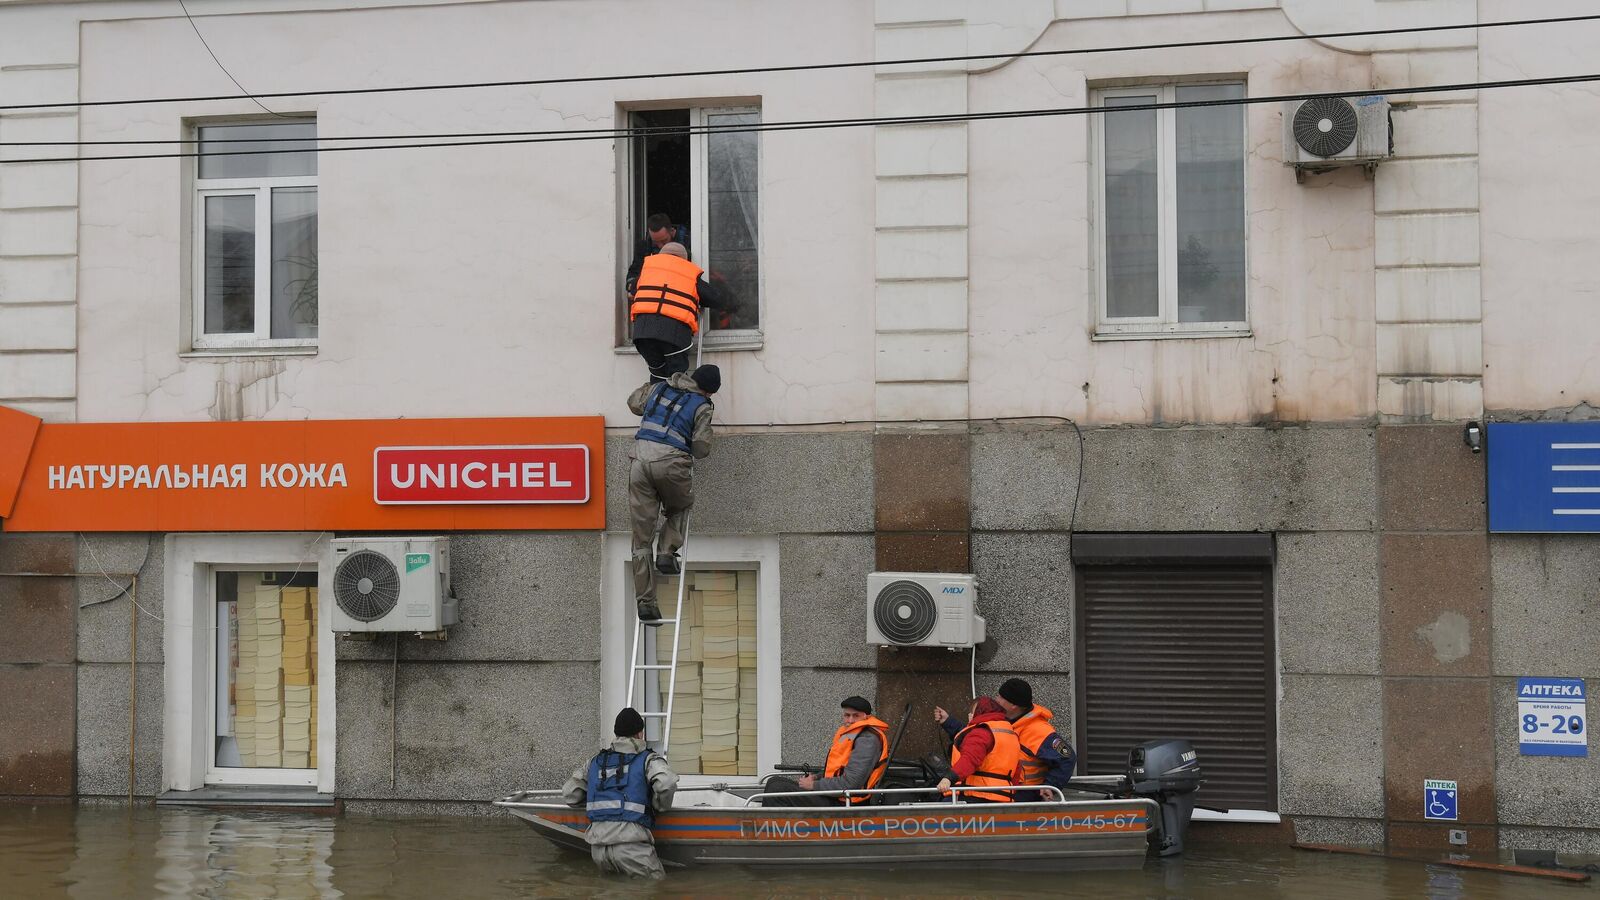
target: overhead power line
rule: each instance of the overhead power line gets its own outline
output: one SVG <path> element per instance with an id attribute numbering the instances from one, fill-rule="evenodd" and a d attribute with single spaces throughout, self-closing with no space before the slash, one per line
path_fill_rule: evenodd
<path id="1" fill-rule="evenodd" d="M 796 131 L 875 126 L 932 124 L 1229 106 L 1242 106 L 1326 98 L 1370 97 L 1376 93 L 1422 94 L 1600 82 L 1600 73 L 1578 75 L 1459 83 L 1438 85 L 1393 87 L 1381 93 L 1368 89 L 1207 100 L 1180 101 L 1115 107 L 1091 106 L 1028 109 L 973 113 L 772 122 L 743 125 L 711 125 L 674 128 L 676 134 L 717 134 Z M 659 129 L 583 129 L 486 140 L 460 140 L 283 149 L 103 155 L 0 160 L 0 165 L 34 163 L 191 158 L 217 156 L 251 156 L 314 152 L 321 154 L 340 152 L 556 143 L 626 138 Z"/>
<path id="2" fill-rule="evenodd" d="M 35 110 L 167 103 L 271 99 L 536 86 L 730 75 L 781 73 L 1049 57 L 1104 53 L 1246 45 L 1309 40 L 1324 40 L 1487 29 L 1531 25 L 1564 24 L 1600 20 L 1600 14 L 1557 17 L 1303 34 L 1198 40 L 1095 48 L 1077 48 L 999 53 L 696 70 L 436 84 L 213 95 L 0 105 L 0 111 Z"/>

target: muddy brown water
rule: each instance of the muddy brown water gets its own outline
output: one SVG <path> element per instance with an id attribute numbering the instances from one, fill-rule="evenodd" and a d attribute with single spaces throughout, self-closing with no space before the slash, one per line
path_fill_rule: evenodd
<path id="1" fill-rule="evenodd" d="M 656 884 L 598 877 L 587 857 L 556 850 L 508 815 L 444 818 L 321 817 L 267 813 L 58 805 L 0 805 L 0 898 L 128 898 L 161 897 L 242 898 L 348 898 L 657 897 L 791 898 L 912 896 L 1037 898 L 1042 896 L 1227 898 L 1280 897 L 1307 898 L 1600 898 L 1596 887 L 1417 864 L 1295 851 L 1288 848 L 1217 845 L 1194 846 L 1182 860 L 1147 861 L 1141 869 L 1120 872 L 1026 873 L 897 870 L 712 868 L 674 871 Z"/>

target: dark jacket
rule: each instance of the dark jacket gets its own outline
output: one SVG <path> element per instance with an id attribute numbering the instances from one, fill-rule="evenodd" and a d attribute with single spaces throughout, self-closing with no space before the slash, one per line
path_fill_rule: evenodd
<path id="1" fill-rule="evenodd" d="M 687 325 L 665 315 L 646 313 L 633 318 L 631 336 L 632 340 L 650 339 L 663 341 L 675 347 L 686 347 L 692 343 L 693 333 Z M 729 293 L 720 283 L 710 282 L 703 277 L 697 283 L 697 293 L 701 307 L 709 309 L 727 309 L 731 305 Z"/>
<path id="2" fill-rule="evenodd" d="M 640 274 L 644 259 L 660 251 L 647 234 L 636 246 L 633 259 L 627 271 L 625 286 L 630 296 Z M 690 233 L 688 228 L 684 226 L 674 226 L 674 233 L 671 240 L 681 244 L 692 254 L 690 247 Z"/>

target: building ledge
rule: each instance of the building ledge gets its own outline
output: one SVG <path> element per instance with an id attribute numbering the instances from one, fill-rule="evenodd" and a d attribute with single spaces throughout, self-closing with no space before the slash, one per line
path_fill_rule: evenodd
<path id="1" fill-rule="evenodd" d="M 320 794 L 312 787 L 298 786 L 227 785 L 218 784 L 191 791 L 167 791 L 157 796 L 155 803 L 159 806 L 181 806 L 219 808 L 298 809 L 314 812 L 336 812 L 339 800 L 333 794 Z"/>

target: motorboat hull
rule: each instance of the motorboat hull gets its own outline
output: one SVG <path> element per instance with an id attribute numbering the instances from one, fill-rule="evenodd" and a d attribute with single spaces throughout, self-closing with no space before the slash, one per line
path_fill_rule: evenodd
<path id="1" fill-rule="evenodd" d="M 964 803 L 925 803 L 845 808 L 775 808 L 755 806 L 678 807 L 659 815 L 653 830 L 658 853 L 664 862 L 686 865 L 813 865 L 917 863 L 992 864 L 1044 863 L 1053 868 L 1134 868 L 1144 864 L 1150 832 L 1160 819 L 1156 803 L 1142 798 L 1114 800 L 988 804 Z M 513 796 L 496 802 L 556 845 L 587 852 L 584 833 L 589 824 L 583 812 L 560 804 L 520 801 Z"/>

